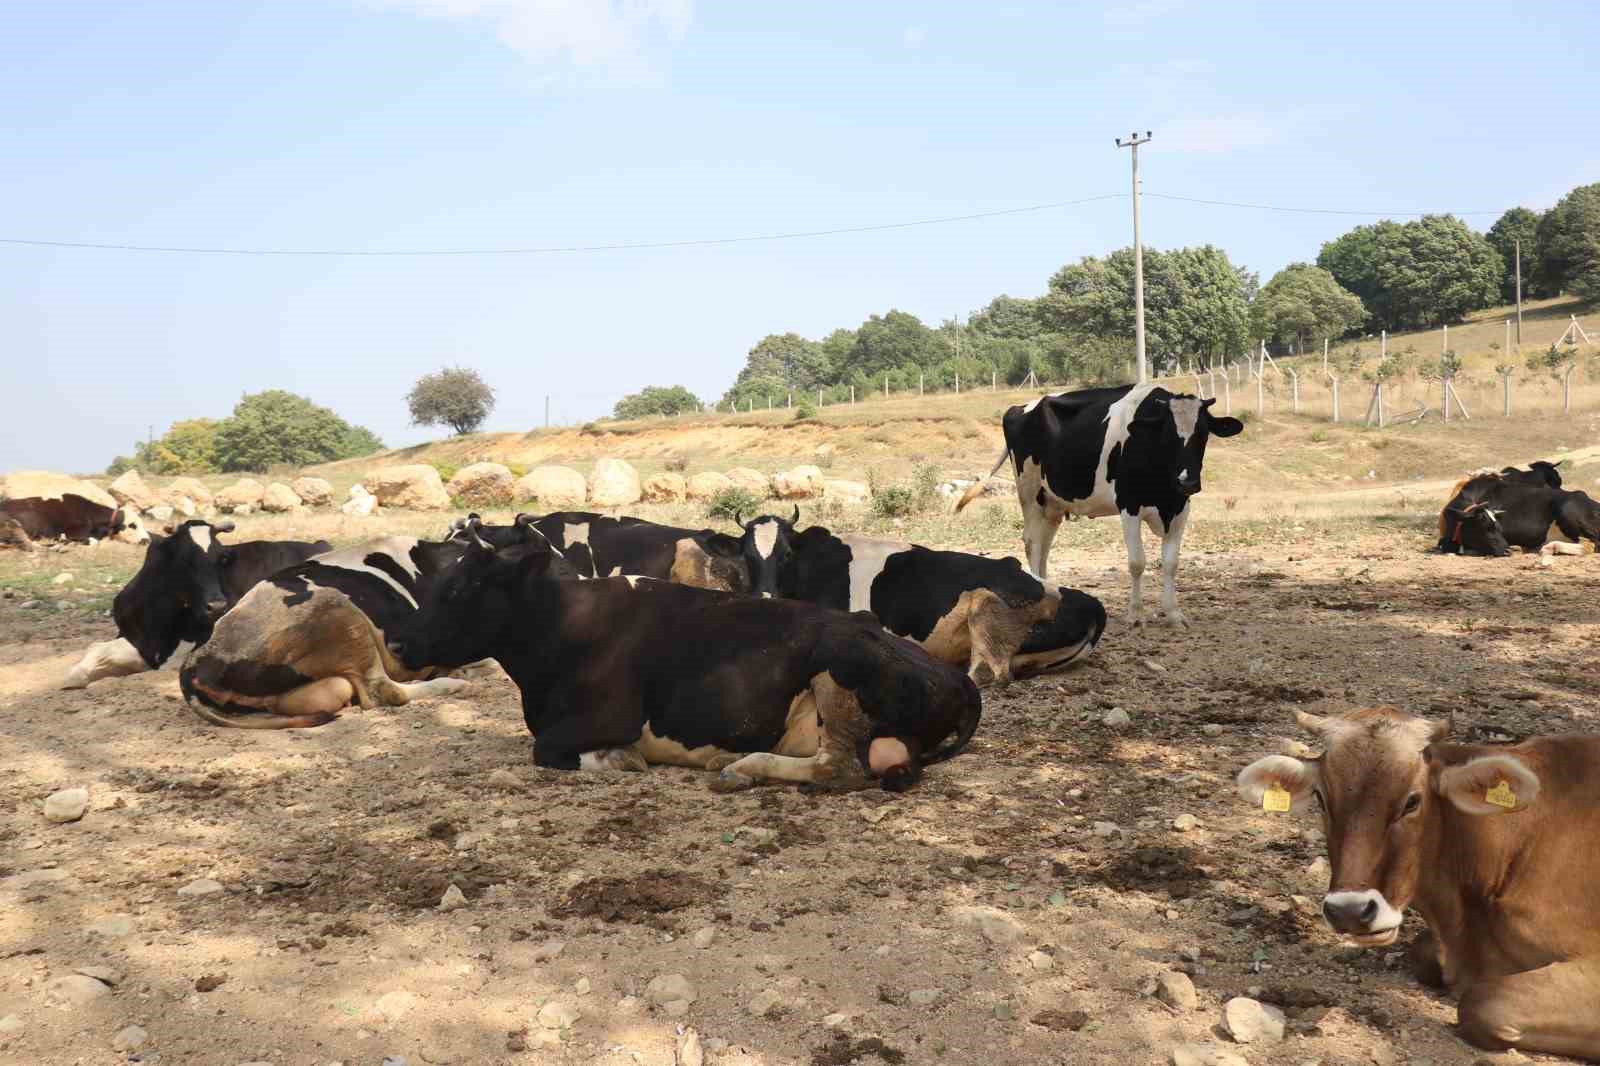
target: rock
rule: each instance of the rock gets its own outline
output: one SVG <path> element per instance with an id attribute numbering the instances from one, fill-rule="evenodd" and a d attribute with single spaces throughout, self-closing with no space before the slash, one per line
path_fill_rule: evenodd
<path id="1" fill-rule="evenodd" d="M 0 1040 L 21 1032 L 25 1027 L 25 1023 L 15 1014 L 0 1017 Z"/>
<path id="2" fill-rule="evenodd" d="M 697 991 L 690 981 L 681 974 L 672 973 L 659 975 L 651 980 L 646 988 L 645 998 L 649 1003 L 666 1008 L 671 1014 L 682 1014 L 697 998 Z M 672 1009 L 678 1004 L 682 1004 L 681 1010 Z"/>
<path id="3" fill-rule="evenodd" d="M 1309 885 L 1321 891 L 1325 891 L 1331 883 L 1331 866 L 1326 856 L 1318 856 L 1304 868 L 1304 877 Z"/>
<path id="4" fill-rule="evenodd" d="M 20 892 L 43 885 L 63 883 L 71 879 L 67 870 L 56 868 L 24 871 L 7 877 L 0 878 L 0 889 Z"/>
<path id="5" fill-rule="evenodd" d="M 772 481 L 762 472 L 746 467 L 736 467 L 727 471 L 726 476 L 733 486 L 749 493 L 759 499 L 764 500 L 772 495 Z"/>
<path id="6" fill-rule="evenodd" d="M 413 1011 L 418 1001 L 413 993 L 402 990 L 387 992 L 374 1003 L 374 1010 L 386 1020 L 392 1024 L 400 1021 Z"/>
<path id="7" fill-rule="evenodd" d="M 676 1059 L 675 1066 L 703 1066 L 705 1060 L 700 1038 L 697 1032 L 693 1029 L 687 1029 L 679 1038 L 676 1049 Z"/>
<path id="8" fill-rule="evenodd" d="M 437 906 L 440 911 L 449 912 L 466 907 L 468 902 L 461 889 L 456 885 L 452 883 L 447 888 L 443 894 Z"/>
<path id="9" fill-rule="evenodd" d="M 160 503 L 161 499 L 157 493 L 148 487 L 137 470 L 130 469 L 111 482 L 107 489 L 118 504 L 135 511 L 141 512 Z"/>
<path id="10" fill-rule="evenodd" d="M 145 513 L 153 522 L 164 523 L 172 520 L 176 512 L 176 507 L 163 504 L 158 504 L 147 509 Z M 183 497 L 180 502 L 186 505 L 181 515 L 185 518 L 192 517 L 195 512 L 192 502 Z"/>
<path id="11" fill-rule="evenodd" d="M 1195 1010 L 1198 1006 L 1198 998 L 1196 990 L 1190 977 L 1182 973 L 1168 972 L 1158 977 L 1157 998 L 1170 1006 L 1183 1010 Z"/>
<path id="12" fill-rule="evenodd" d="M 116 1033 L 112 1038 L 111 1046 L 114 1051 L 121 1052 L 137 1051 L 148 1042 L 148 1032 L 138 1025 L 131 1025 Z"/>
<path id="13" fill-rule="evenodd" d="M 849 1015 L 843 1013 L 835 1012 L 824 1016 L 822 1020 L 824 1026 L 830 1029 L 836 1029 L 845 1025 L 849 1020 Z"/>
<path id="14" fill-rule="evenodd" d="M 1172 823 L 1172 827 L 1179 832 L 1187 832 L 1198 827 L 1200 823 L 1198 819 L 1193 815 L 1189 813 L 1183 813 L 1176 817 Z"/>
<path id="15" fill-rule="evenodd" d="M 408 1060 L 402 1056 L 384 1056 L 381 1066 L 409 1066 Z M 266 1063 L 262 1063 L 261 1066 L 271 1066 L 271 1064 Z"/>
<path id="16" fill-rule="evenodd" d="M 214 497 L 207 487 L 196 478 L 184 476 L 173 479 L 165 488 L 164 500 L 176 508 L 181 498 L 189 500 L 197 510 L 211 507 L 214 503 Z"/>
<path id="17" fill-rule="evenodd" d="M 135 931 L 135 923 L 133 918 L 130 914 L 121 913 L 109 915 L 90 924 L 88 931 L 93 935 L 108 939 L 114 939 L 130 935 Z"/>
<path id="18" fill-rule="evenodd" d="M 536 501 L 544 511 L 562 510 L 583 504 L 587 498 L 587 484 L 582 474 L 568 467 L 547 465 L 535 468 L 515 483 L 514 494 L 518 501 Z"/>
<path id="19" fill-rule="evenodd" d="M 1209 737 L 1216 737 L 1222 735 L 1225 730 L 1223 725 L 1216 723 L 1207 723 L 1201 726 L 1203 734 Z"/>
<path id="20" fill-rule="evenodd" d="M 185 885 L 176 891 L 180 897 L 201 897 L 213 895 L 224 891 L 224 886 L 216 880 L 210 879 L 198 879 Z"/>
<path id="21" fill-rule="evenodd" d="M 1273 1044 L 1283 1041 L 1285 1032 L 1285 1016 L 1281 1010 L 1247 997 L 1235 997 L 1225 1004 L 1223 1010 L 1223 1026 L 1233 1040 L 1241 1044 L 1252 1043 Z"/>
<path id="22" fill-rule="evenodd" d="M 290 487 L 294 493 L 300 497 L 304 504 L 315 507 L 326 506 L 332 502 L 332 487 L 328 481 L 319 477 L 303 476 L 293 481 Z"/>
<path id="23" fill-rule="evenodd" d="M 423 1061 L 434 1066 L 448 1066 L 453 1061 L 448 1050 L 431 1044 L 424 1044 L 420 1050 L 420 1055 Z M 338 1064 L 330 1064 L 330 1066 L 338 1066 Z"/>
<path id="24" fill-rule="evenodd" d="M 119 504 L 112 495 L 94 483 L 66 475 L 47 471 L 19 471 L 0 478 L 0 499 L 20 500 L 33 498 L 59 500 L 68 494 L 77 495 L 115 511 Z"/>
<path id="25" fill-rule="evenodd" d="M 1236 1054 L 1223 1048 L 1210 1045 L 1186 1044 L 1174 1047 L 1169 1055 L 1172 1066 L 1250 1066 L 1247 1060 Z"/>
<path id="26" fill-rule="evenodd" d="M 472 504 L 511 504 L 516 480 L 510 469 L 501 464 L 492 462 L 479 462 L 460 468 L 445 487 L 451 496 L 460 498 Z"/>
<path id="27" fill-rule="evenodd" d="M 1114 707 L 1102 718 L 1102 724 L 1108 728 L 1120 732 L 1125 731 L 1131 727 L 1131 719 L 1127 712 L 1121 707 Z"/>
<path id="28" fill-rule="evenodd" d="M 538 1024 L 548 1030 L 562 1030 L 571 1028 L 581 1017 L 581 1011 L 574 1005 L 558 1000 L 554 1000 L 542 1006 L 537 1016 Z"/>
<path id="29" fill-rule="evenodd" d="M 523 780 L 514 772 L 502 767 L 496 769 L 489 774 L 487 784 L 493 787 L 499 788 L 521 790 L 524 786 Z"/>
<path id="30" fill-rule="evenodd" d="M 113 987 L 119 984 L 123 975 L 118 971 L 107 967 L 83 966 L 75 969 L 75 973 L 95 979 Z"/>
<path id="31" fill-rule="evenodd" d="M 592 984 L 588 977 L 581 977 L 574 983 L 574 990 L 578 995 L 583 996 L 589 995 L 592 990 Z"/>
<path id="32" fill-rule="evenodd" d="M 1055 1031 L 1064 1031 L 1077 1032 L 1087 1025 L 1091 1017 L 1085 1010 L 1063 1010 L 1049 1009 L 1037 1013 L 1030 1019 L 1030 1023 Z"/>
<path id="33" fill-rule="evenodd" d="M 60 586 L 69 584 L 75 580 L 75 574 L 71 572 L 60 572 L 52 580 L 52 585 Z"/>
<path id="34" fill-rule="evenodd" d="M 707 471 L 694 474 L 687 479 L 685 486 L 687 498 L 693 500 L 710 500 L 716 496 L 733 488 L 733 482 L 721 473 Z"/>
<path id="35" fill-rule="evenodd" d="M 110 994 L 111 990 L 107 984 L 92 977 L 80 974 L 69 974 L 50 981 L 45 988 L 47 997 L 53 1000 L 67 1005 L 79 1007 L 87 1005 L 104 996 Z"/>
<path id="36" fill-rule="evenodd" d="M 543 943 L 534 948 L 532 954 L 534 961 L 543 962 L 553 960 L 562 954 L 566 945 L 564 941 L 556 940 L 551 940 Z"/>
<path id="37" fill-rule="evenodd" d="M 960 925 L 976 928 L 985 939 L 994 944 L 1007 944 L 1016 942 L 1024 936 L 1025 930 L 1023 923 L 1011 914 L 993 907 L 977 906 L 962 906 L 953 911 L 954 920 Z"/>
<path id="38" fill-rule="evenodd" d="M 870 499 L 871 493 L 869 486 L 862 482 L 840 479 L 826 478 L 824 482 L 824 498 L 845 503 L 864 503 Z"/>
<path id="39" fill-rule="evenodd" d="M 1092 831 L 1095 836 L 1105 838 L 1112 837 L 1120 832 L 1120 828 L 1115 823 L 1106 821 L 1095 821 L 1092 826 Z"/>
<path id="40" fill-rule="evenodd" d="M 712 927 L 705 927 L 696 931 L 691 938 L 693 946 L 702 950 L 711 947 L 717 936 L 717 930 Z"/>
<path id="41" fill-rule="evenodd" d="M 773 493 L 780 499 L 810 499 L 822 496 L 826 490 L 825 480 L 820 469 L 813 465 L 800 465 L 789 471 L 775 475 L 772 480 Z"/>
<path id="42" fill-rule="evenodd" d="M 1035 972 L 1048 972 L 1052 970 L 1055 964 L 1053 956 L 1043 951 L 1035 950 L 1028 955 L 1027 959 L 1030 966 Z"/>
<path id="43" fill-rule="evenodd" d="M 445 490 L 437 469 L 425 464 L 410 464 L 385 467 L 369 472 L 363 480 L 364 487 L 377 499 L 379 506 L 426 511 L 448 510 L 452 505 L 449 494 Z"/>
<path id="44" fill-rule="evenodd" d="M 685 498 L 688 491 L 687 484 L 682 475 L 672 472 L 665 472 L 652 475 L 642 483 L 642 498 L 649 502 L 678 502 Z"/>
<path id="45" fill-rule="evenodd" d="M 588 482 L 590 502 L 598 507 L 614 507 L 625 506 L 639 501 L 642 496 L 640 480 L 636 470 L 624 460 L 607 458 L 596 460 Z"/>
<path id="46" fill-rule="evenodd" d="M 378 508 L 378 501 L 362 485 L 358 484 L 351 487 L 349 497 L 340 509 L 342 514 L 358 517 L 366 517 L 372 515 Z"/>
<path id="47" fill-rule="evenodd" d="M 748 1008 L 751 1015 L 755 1017 L 772 1017 L 780 1013 L 783 1007 L 783 998 L 776 990 L 766 989 L 757 993 L 750 1001 Z"/>
<path id="48" fill-rule="evenodd" d="M 914 1006 L 929 1006 L 939 1001 L 943 995 L 942 989 L 924 988 L 922 989 L 914 989 L 908 992 L 906 998 L 908 1004 Z"/>
<path id="49" fill-rule="evenodd" d="M 261 510 L 270 513 L 287 513 L 300 509 L 304 502 L 286 483 L 274 482 L 264 492 L 261 503 Z"/>
<path id="50" fill-rule="evenodd" d="M 217 493 L 214 499 L 215 506 L 223 513 L 250 514 L 262 501 L 266 489 L 255 479 L 243 478 Z M 240 507 L 251 509 L 241 512 Z"/>

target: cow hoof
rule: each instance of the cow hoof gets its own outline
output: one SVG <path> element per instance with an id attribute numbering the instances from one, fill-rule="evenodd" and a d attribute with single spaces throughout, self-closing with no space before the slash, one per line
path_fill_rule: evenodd
<path id="1" fill-rule="evenodd" d="M 711 771 L 721 771 L 739 761 L 743 756 L 736 753 L 723 753 L 710 757 L 705 764 L 705 769 Z"/>
<path id="2" fill-rule="evenodd" d="M 67 674 L 60 687 L 65 690 L 85 689 L 89 683 L 86 670 L 82 672 L 75 668 Z"/>
<path id="3" fill-rule="evenodd" d="M 1187 627 L 1189 623 L 1183 614 L 1178 611 L 1173 611 L 1167 615 L 1167 620 L 1170 625 L 1176 628 Z"/>
<path id="4" fill-rule="evenodd" d="M 711 787 L 714 792 L 723 793 L 730 793 L 750 789 L 756 784 L 755 779 L 740 773 L 725 769 L 712 782 Z"/>

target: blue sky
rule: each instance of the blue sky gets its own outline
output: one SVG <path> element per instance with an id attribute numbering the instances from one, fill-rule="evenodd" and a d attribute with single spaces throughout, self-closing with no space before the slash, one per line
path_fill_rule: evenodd
<path id="1" fill-rule="evenodd" d="M 1547 207 L 1575 184 L 1600 180 L 1592 95 L 1600 8 L 1570 4 L 1372 4 L 736 3 L 687 0 L 353 0 L 115 4 L 62 2 L 0 5 L 0 83 L 7 133 L 0 141 L 0 238 L 233 248 L 387 250 L 541 247 L 728 237 L 959 215 L 1127 191 L 1128 159 L 1112 139 L 1133 129 L 1156 131 L 1143 156 L 1147 245 L 1217 244 L 1265 278 L 1365 218 L 1243 210 L 1156 199 L 1156 193 L 1293 206 L 1399 212 Z M 363 258 L 175 255 L 0 245 L 0 387 L 8 402 L 0 466 L 92 470 L 178 418 L 225 415 L 241 394 L 277 386 L 304 393 L 399 445 L 434 435 L 409 425 L 402 398 L 416 376 L 449 363 L 477 367 L 500 393 L 492 430 L 540 425 L 547 392 L 558 421 L 590 418 L 645 384 L 683 383 L 704 397 L 719 396 L 762 335 L 791 329 L 814 337 L 894 307 L 933 321 L 978 309 L 994 294 L 1035 295 L 1061 263 L 1130 243 L 1127 201 L 1113 201 L 915 229 L 728 246 L 537 255 Z"/>

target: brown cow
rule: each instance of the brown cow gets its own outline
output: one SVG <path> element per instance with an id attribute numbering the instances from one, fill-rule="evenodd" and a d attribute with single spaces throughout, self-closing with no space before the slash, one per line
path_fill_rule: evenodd
<path id="1" fill-rule="evenodd" d="M 1281 755 L 1264 757 L 1239 773 L 1238 788 L 1247 801 L 1274 810 L 1314 802 L 1322 814 L 1333 878 L 1322 908 L 1330 925 L 1360 945 L 1388 945 L 1398 937 L 1406 906 L 1414 904 L 1429 928 L 1412 953 L 1420 981 L 1446 985 L 1457 997 L 1460 1035 L 1476 1046 L 1600 1059 L 1600 861 L 1594 852 L 1600 829 L 1600 735 L 1549 736 L 1511 747 L 1447 743 L 1451 723 L 1427 721 L 1386 706 L 1322 718 L 1298 711 L 1296 720 L 1323 740 L 1323 755 L 1304 761 Z"/>

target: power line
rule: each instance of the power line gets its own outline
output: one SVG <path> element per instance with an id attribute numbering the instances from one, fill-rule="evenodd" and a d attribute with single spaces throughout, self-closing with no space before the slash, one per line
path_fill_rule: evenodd
<path id="1" fill-rule="evenodd" d="M 1413 216 L 1420 217 L 1428 215 L 1448 214 L 1457 216 L 1501 214 L 1499 210 L 1445 211 L 1382 211 L 1310 208 L 1270 205 L 1188 197 L 1179 195 L 1148 192 L 1143 194 L 1154 198 L 1206 205 L 1279 212 L 1356 216 Z"/>
<path id="2" fill-rule="evenodd" d="M 959 215 L 909 221 L 759 235 L 655 242 L 631 242 L 585 245 L 488 249 L 396 250 L 258 249 L 144 245 L 10 238 L 0 238 L 0 243 L 27 246 L 137 252 L 255 256 L 404 257 L 559 254 L 713 246 L 798 239 L 894 230 L 1039 212 L 1100 201 L 1125 198 L 1127 194 L 1113 193 L 1079 199 Z"/>

